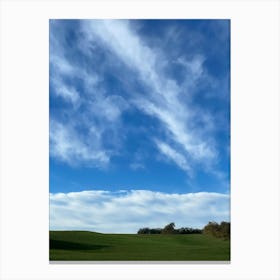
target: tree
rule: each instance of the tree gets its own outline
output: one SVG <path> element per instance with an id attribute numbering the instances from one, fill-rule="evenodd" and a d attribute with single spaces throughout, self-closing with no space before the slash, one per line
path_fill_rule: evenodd
<path id="1" fill-rule="evenodd" d="M 203 233 L 209 235 L 211 235 L 218 238 L 222 238 L 226 240 L 230 238 L 230 223 L 222 221 L 221 224 L 219 224 L 215 222 L 209 222 L 203 229 Z"/>
<path id="2" fill-rule="evenodd" d="M 150 234 L 161 234 L 162 230 L 161 228 L 154 228 L 150 229 Z"/>
<path id="3" fill-rule="evenodd" d="M 150 233 L 150 229 L 146 227 L 147 228 L 140 228 L 137 233 L 140 234 L 149 234 Z"/>
<path id="4" fill-rule="evenodd" d="M 223 239 L 229 239 L 230 237 L 230 223 L 226 222 L 222 221 L 224 222 L 221 222 L 220 226 L 220 230 L 221 236 Z"/>
<path id="5" fill-rule="evenodd" d="M 167 225 L 163 228 L 162 233 L 167 234 L 171 234 L 175 233 L 175 223 L 171 222 L 173 223 L 171 223 Z"/>

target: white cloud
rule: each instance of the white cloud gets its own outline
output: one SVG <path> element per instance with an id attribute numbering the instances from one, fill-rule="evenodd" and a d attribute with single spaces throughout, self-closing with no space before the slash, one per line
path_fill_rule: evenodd
<path id="1" fill-rule="evenodd" d="M 177 228 L 185 226 L 201 228 L 210 221 L 214 221 L 219 222 L 223 220 L 229 221 L 229 195 L 227 194 L 202 192 L 198 193 L 174 194 L 144 190 L 119 191 L 115 192 L 107 191 L 94 190 L 88 191 L 50 194 L 50 229 L 57 230 L 88 230 L 107 233 L 136 233 L 139 228 L 144 227 L 162 227 L 171 222 L 175 222 Z"/>
<path id="2" fill-rule="evenodd" d="M 79 103 L 80 96 L 76 89 L 74 87 L 70 86 L 65 83 L 58 77 L 54 78 L 52 78 L 52 84 L 55 88 L 55 94 L 62 97 L 66 100 L 69 100 L 74 106 L 78 106 L 78 101 Z"/>
<path id="3" fill-rule="evenodd" d="M 214 119 L 210 117 L 199 109 L 187 104 L 201 79 L 209 79 L 204 68 L 205 57 L 200 54 L 191 54 L 181 55 L 176 59 L 171 61 L 168 53 L 164 53 L 159 47 L 153 48 L 147 45 L 134 29 L 130 21 L 124 20 L 82 20 L 79 25 L 81 29 L 79 33 L 81 37 L 76 47 L 78 52 L 82 52 L 86 59 L 82 60 L 73 60 L 66 55 L 67 45 L 63 30 L 59 32 L 59 24 L 51 29 L 50 46 L 51 82 L 55 89 L 54 93 L 71 102 L 74 110 L 83 104 L 83 114 L 77 111 L 76 115 L 71 113 L 71 118 L 76 118 L 76 124 L 82 118 L 86 120 L 76 126 L 88 131 L 97 131 L 99 136 L 99 143 L 102 147 L 103 136 L 109 131 L 108 135 L 114 135 L 112 142 L 117 154 L 122 150 L 121 139 L 126 132 L 121 121 L 121 116 L 124 111 L 133 106 L 150 116 L 157 119 L 165 134 L 162 140 L 172 146 L 173 152 L 180 155 L 180 160 L 172 160 L 178 167 L 190 173 L 196 164 L 203 165 L 207 164 L 208 169 L 213 169 L 218 155 L 215 144 L 215 140 L 211 133 L 215 128 Z M 116 92 L 107 92 L 106 85 L 102 84 L 103 70 L 109 71 L 114 68 L 114 75 L 120 79 L 131 94 L 124 96 Z M 186 73 L 185 81 L 179 84 L 175 79 L 168 75 L 166 69 L 173 63 L 181 64 L 185 69 Z M 105 59 L 102 64 L 94 68 L 96 53 L 99 48 L 111 59 Z M 138 92 L 129 78 L 137 76 L 145 88 L 144 92 Z M 82 84 L 83 91 L 79 92 L 75 85 L 65 82 L 77 77 Z M 85 148 L 79 150 L 91 150 L 89 143 L 80 138 L 76 143 Z M 121 71 L 119 64 L 114 65 L 114 61 L 120 61 L 129 69 L 130 77 L 126 76 L 127 71 Z M 169 37 L 174 35 L 175 30 L 170 30 Z M 166 154 L 163 149 L 158 149 L 161 153 Z M 204 125 L 195 126 L 196 122 Z M 92 119 L 99 120 L 93 124 Z M 63 154 L 57 152 L 56 157 Z M 181 163 L 186 161 L 187 165 Z M 107 157 L 111 156 L 107 152 Z M 81 160 L 87 158 L 83 156 Z"/>
<path id="4" fill-rule="evenodd" d="M 85 98 L 85 96 L 79 96 L 77 89 L 73 85 L 69 85 L 69 82 L 65 82 L 65 78 L 71 79 L 78 78 L 83 82 L 83 84 L 87 91 L 86 93 L 96 93 L 97 84 L 101 81 L 99 77 L 95 72 L 89 72 L 86 68 L 76 63 L 75 64 L 65 57 L 65 48 L 61 42 L 52 33 L 51 40 L 50 63 L 51 69 L 50 74 L 50 82 L 54 89 L 54 93 L 72 102 L 75 107 L 77 102 L 81 102 L 80 98 Z M 63 33 L 58 35 L 63 36 Z"/>
<path id="5" fill-rule="evenodd" d="M 61 160 L 70 164 L 76 164 L 80 162 L 86 162 L 92 164 L 96 166 L 104 166 L 109 162 L 110 158 L 108 154 L 100 146 L 100 142 L 98 133 L 94 131 L 93 126 L 91 133 L 92 133 L 91 137 L 96 136 L 94 140 L 89 143 L 85 144 L 86 142 L 82 140 L 72 128 L 53 120 L 51 120 L 50 125 L 50 152 L 51 156 L 55 157 Z"/>
<path id="6" fill-rule="evenodd" d="M 90 43 L 94 42 L 96 38 L 101 39 L 103 43 L 107 46 L 128 66 L 135 70 L 140 71 L 144 79 L 151 79 L 155 76 L 154 67 L 156 60 L 155 54 L 146 46 L 142 42 L 140 38 L 131 30 L 130 26 L 129 21 L 123 20 L 91 20 L 89 21 L 84 21 L 82 26 L 84 33 L 87 37 Z"/>
<path id="7" fill-rule="evenodd" d="M 185 120 L 183 116 L 180 116 L 179 108 L 175 107 L 174 109 L 167 109 L 156 106 L 152 103 L 142 99 L 138 104 L 142 109 L 144 111 L 150 114 L 158 117 L 166 127 L 170 134 L 170 138 L 174 141 L 181 145 L 184 150 L 185 150 L 183 155 L 186 157 L 189 155 L 190 159 L 199 160 L 208 159 L 212 159 L 215 157 L 216 153 L 213 147 L 207 143 L 206 139 L 203 141 L 197 138 L 196 132 L 192 131 L 188 131 L 187 125 L 188 123 L 186 120 L 189 117 L 185 116 Z"/>
<path id="8" fill-rule="evenodd" d="M 191 161 L 203 163 L 206 159 L 208 163 L 215 158 L 217 154 L 215 148 L 212 144 L 209 133 L 207 136 L 193 128 L 193 119 L 200 119 L 201 111 L 197 112 L 189 107 L 186 102 L 181 99 L 183 94 L 184 98 L 189 95 L 184 87 L 186 83 L 181 86 L 173 79 L 166 75 L 164 67 L 168 66 L 168 56 L 156 49 L 150 48 L 137 34 L 133 29 L 129 21 L 119 20 L 94 20 L 83 22 L 82 27 L 85 35 L 88 39 L 89 45 L 94 44 L 99 41 L 122 61 L 126 65 L 139 76 L 140 80 L 150 89 L 147 94 L 140 94 L 131 96 L 133 104 L 146 113 L 158 119 L 167 132 L 166 135 L 172 143 L 174 141 L 181 146 L 180 152 L 185 159 L 182 161 Z M 193 84 L 204 72 L 203 65 L 204 57 L 200 55 L 196 55 L 189 61 L 182 57 L 178 58 L 177 62 L 183 65 L 187 70 L 186 80 L 188 84 Z M 178 167 L 182 167 L 181 163 Z"/>
<path id="9" fill-rule="evenodd" d="M 118 95 L 116 95 L 104 96 L 106 95 L 98 97 L 97 95 L 94 99 L 94 100 L 89 102 L 89 106 L 91 106 L 91 113 L 97 117 L 103 119 L 103 121 L 116 122 L 118 121 L 122 113 L 128 108 L 128 104 L 122 96 Z"/>
<path id="10" fill-rule="evenodd" d="M 203 67 L 203 63 L 205 59 L 202 55 L 196 55 L 189 61 L 187 60 L 183 57 L 179 57 L 177 60 L 177 62 L 181 64 L 185 67 L 187 74 L 189 74 L 189 76 L 188 78 L 193 80 L 191 81 L 193 81 L 198 78 L 202 75 L 204 71 Z"/>
<path id="11" fill-rule="evenodd" d="M 117 131 L 120 130 L 121 124 L 120 119 L 122 112 L 128 108 L 128 104 L 122 96 L 115 94 L 108 95 L 100 85 L 102 78 L 98 73 L 98 69 L 92 70 L 92 64 L 95 62 L 89 57 L 83 62 L 73 60 L 71 56 L 67 56 L 68 44 L 65 38 L 65 34 L 63 30 L 59 30 L 59 24 L 53 21 L 54 26 L 50 30 L 50 84 L 52 89 L 51 94 L 61 97 L 72 104 L 72 108 L 68 108 L 62 112 L 67 121 L 57 120 L 55 114 L 52 114 L 52 119 L 50 123 L 50 155 L 71 165 L 83 163 L 92 164 L 95 166 L 106 166 L 110 161 L 110 157 L 118 152 L 107 151 L 103 144 L 103 138 L 106 133 L 110 134 L 111 147 L 113 146 L 118 147 L 119 143 L 118 135 Z M 78 91 L 75 79 L 79 81 L 81 93 Z M 83 109 L 80 112 L 80 105 Z"/>
<path id="12" fill-rule="evenodd" d="M 156 141 L 156 144 L 158 148 L 163 154 L 167 156 L 167 158 L 172 160 L 173 161 L 183 170 L 190 172 L 190 167 L 186 160 L 186 158 L 179 153 L 167 144 L 160 141 Z"/>

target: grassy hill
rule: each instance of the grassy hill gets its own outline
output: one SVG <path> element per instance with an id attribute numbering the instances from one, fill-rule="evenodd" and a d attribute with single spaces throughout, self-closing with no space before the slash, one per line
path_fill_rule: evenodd
<path id="1" fill-rule="evenodd" d="M 113 261 L 117 260 L 128 261 L 140 260 L 145 261 L 199 261 L 230 261 L 230 242 L 201 234 L 191 234 L 181 235 L 177 234 L 171 235 L 156 234 L 150 235 L 124 234 L 104 234 L 85 231 L 50 231 L 50 260 L 72 260 Z"/>

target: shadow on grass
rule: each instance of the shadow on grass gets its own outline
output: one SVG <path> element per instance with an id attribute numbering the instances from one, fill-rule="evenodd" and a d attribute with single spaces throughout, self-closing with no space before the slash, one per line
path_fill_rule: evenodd
<path id="1" fill-rule="evenodd" d="M 85 244 L 73 242 L 64 241 L 58 240 L 54 240 L 50 239 L 50 249 L 70 250 L 96 250 L 109 247 L 111 246 L 107 245 L 103 245 Z"/>

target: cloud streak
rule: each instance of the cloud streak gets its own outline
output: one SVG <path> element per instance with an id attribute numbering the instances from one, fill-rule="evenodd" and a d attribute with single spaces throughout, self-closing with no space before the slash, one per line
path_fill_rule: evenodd
<path id="1" fill-rule="evenodd" d="M 140 111 L 150 118 L 158 121 L 156 130 L 162 132 L 160 135 L 150 135 L 150 142 L 159 153 L 166 157 L 187 174 L 191 175 L 198 165 L 203 167 L 207 166 L 207 170 L 214 170 L 219 155 L 215 137 L 212 132 L 215 128 L 215 120 L 206 112 L 192 103 L 192 97 L 201 83 L 212 83 L 211 77 L 207 73 L 204 65 L 206 58 L 203 54 L 194 52 L 190 53 L 179 52 L 176 58 L 170 56 L 166 50 L 159 45 L 152 47 L 143 35 L 134 26 L 133 21 L 125 20 L 83 20 L 76 22 L 76 45 L 69 46 L 63 27 L 59 28 L 60 23 L 53 20 L 50 37 L 50 63 L 51 69 L 50 84 L 53 89 L 52 94 L 71 104 L 72 108 L 63 112 L 67 117 L 69 122 L 74 120 L 75 124 L 69 130 L 69 124 L 63 121 L 59 121 L 62 131 L 67 131 L 67 137 L 56 136 L 53 132 L 51 142 L 51 149 L 56 152 L 50 154 L 69 164 L 80 155 L 80 162 L 97 163 L 99 158 L 101 165 L 109 164 L 113 155 L 120 155 L 120 151 L 124 150 L 123 141 L 129 132 L 121 116 L 127 111 Z M 92 142 L 96 141 L 100 150 L 97 154 L 106 154 L 107 160 L 102 156 L 91 155 L 87 156 L 81 152 L 66 156 L 66 152 L 74 150 L 70 147 L 61 152 L 57 151 L 58 147 L 64 147 L 65 138 L 80 139 L 72 143 L 78 145 L 76 150 L 92 152 L 98 150 L 92 148 Z M 176 67 L 181 69 L 183 74 L 183 80 L 179 81 L 169 68 Z M 111 87 L 111 75 L 121 83 L 124 88 Z M 172 42 L 172 36 L 176 37 L 178 32 L 173 31 L 168 33 L 168 40 Z M 84 130 L 89 138 L 77 136 L 80 130 Z M 110 134 L 110 145 L 106 140 Z M 105 82 L 109 75 L 110 80 Z M 68 134 L 73 132 L 73 137 Z M 137 88 L 136 84 L 142 85 Z"/>
<path id="2" fill-rule="evenodd" d="M 192 168 L 186 168 L 186 164 L 182 164 L 182 162 L 198 162 L 202 163 L 205 160 L 211 161 L 217 156 L 215 147 L 209 143 L 209 135 L 206 137 L 191 127 L 193 120 L 200 117 L 201 112 L 197 113 L 188 106 L 186 102 L 182 102 L 182 95 L 186 96 L 185 88 L 183 88 L 172 78 L 166 75 L 166 66 L 169 63 L 168 58 L 164 53 L 149 47 L 137 34 L 133 29 L 129 21 L 105 20 L 107 21 L 99 20 L 95 21 L 87 21 L 83 22 L 83 30 L 85 35 L 89 42 L 89 46 L 94 42 L 99 41 L 130 69 L 135 72 L 148 89 L 146 94 L 132 95 L 132 103 L 139 109 L 151 116 L 157 118 L 165 129 L 167 140 L 170 144 L 174 141 L 180 148 L 175 152 L 185 159 L 178 161 L 173 161 L 176 163 L 181 162 L 178 167 L 186 171 Z M 186 69 L 187 79 L 188 84 L 193 85 L 196 80 L 203 74 L 203 64 L 204 58 L 201 56 L 194 56 L 190 61 L 182 57 L 178 58 L 178 64 L 183 64 Z M 166 155 L 166 149 L 160 149 L 158 150 Z"/>
<path id="3" fill-rule="evenodd" d="M 88 191 L 50 194 L 50 229 L 57 230 L 87 230 L 108 233 L 136 233 L 139 228 L 147 226 L 150 227 L 162 227 L 168 223 L 175 222 L 177 227 L 187 226 L 201 228 L 210 221 L 229 221 L 229 195 L 225 194 L 204 192 L 183 194 L 156 192 L 144 190 L 118 191 L 117 192 L 98 190 Z"/>
<path id="4" fill-rule="evenodd" d="M 105 167 L 110 163 L 111 155 L 118 153 L 111 148 L 119 148 L 119 139 L 118 132 L 122 125 L 120 119 L 122 112 L 128 107 L 127 103 L 122 96 L 115 94 L 107 93 L 105 88 L 101 86 L 102 80 L 101 74 L 93 70 L 91 66 L 94 62 L 89 55 L 86 60 L 80 61 L 74 57 L 79 54 L 78 45 L 72 47 L 75 51 L 75 56 L 69 54 L 69 48 L 66 37 L 66 32 L 62 27 L 61 29 L 58 21 L 52 21 L 50 32 L 50 82 L 51 96 L 62 98 L 64 102 L 68 102 L 71 106 L 64 109 L 59 105 L 61 101 L 56 101 L 56 109 L 51 112 L 50 129 L 50 156 L 54 158 L 70 165 L 77 165 L 84 164 L 96 167 Z M 105 147 L 104 142 L 105 135 L 110 133 L 112 143 L 109 147 Z M 56 112 L 60 112 L 60 116 L 56 117 Z"/>
<path id="5" fill-rule="evenodd" d="M 158 148 L 161 152 L 162 153 L 167 156 L 167 158 L 174 162 L 183 170 L 190 172 L 191 169 L 185 158 L 185 157 L 180 154 L 175 150 L 167 144 L 159 141 L 156 142 Z"/>
<path id="6" fill-rule="evenodd" d="M 109 162 L 110 158 L 108 154 L 102 149 L 99 138 L 98 134 L 95 135 L 95 140 L 93 143 L 83 144 L 87 142 L 80 138 L 72 128 L 62 124 L 56 121 L 52 120 L 50 124 L 50 155 L 71 165 L 76 165 L 80 163 L 86 162 L 90 163 L 96 167 L 101 167 L 105 165 Z M 90 136 L 93 138 L 93 135 Z M 94 131 L 92 128 L 92 132 Z"/>

